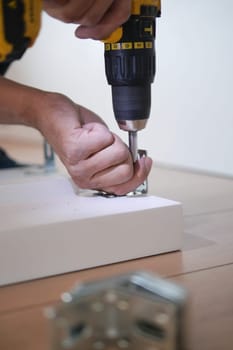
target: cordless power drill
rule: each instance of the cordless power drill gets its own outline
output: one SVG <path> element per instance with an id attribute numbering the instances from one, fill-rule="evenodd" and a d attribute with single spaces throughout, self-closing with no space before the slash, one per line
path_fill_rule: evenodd
<path id="1" fill-rule="evenodd" d="M 156 17 L 160 16 L 161 9 L 160 0 L 132 0 L 132 8 L 131 15 L 128 21 L 116 30 L 105 42 L 105 69 L 108 82 L 112 87 L 112 95 L 114 114 L 120 128 L 129 132 L 129 145 L 134 161 L 137 159 L 137 131 L 143 129 L 146 125 L 150 113 L 151 99 L 151 83 L 153 82 L 155 74 L 155 47 Z M 40 25 L 40 17 L 42 4 L 42 0 L 0 0 L 0 74 L 4 74 L 11 62 L 16 59 L 20 58 L 28 46 L 32 45 L 39 31 Z"/>
<path id="2" fill-rule="evenodd" d="M 131 15 L 128 21 L 116 30 L 109 38 L 105 40 L 105 69 L 108 82 L 112 87 L 112 97 L 114 114 L 120 129 L 128 131 L 129 135 L 129 147 L 134 161 L 137 161 L 137 132 L 145 127 L 150 114 L 151 100 L 151 84 L 154 80 L 156 68 L 155 49 L 156 17 L 159 17 L 161 13 L 161 5 L 160 0 L 132 0 L 132 6 Z"/>

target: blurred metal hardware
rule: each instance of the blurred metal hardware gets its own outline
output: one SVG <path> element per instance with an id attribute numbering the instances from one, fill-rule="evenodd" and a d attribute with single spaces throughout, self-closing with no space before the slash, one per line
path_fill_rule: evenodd
<path id="1" fill-rule="evenodd" d="M 52 350 L 119 350 L 123 349 L 132 350 L 181 350 L 186 349 L 185 344 L 186 331 L 185 331 L 187 295 L 185 290 L 181 287 L 168 281 L 144 272 L 135 272 L 77 286 L 75 289 L 62 295 L 62 302 L 56 307 L 47 309 L 46 314 L 50 321 L 52 333 Z"/>

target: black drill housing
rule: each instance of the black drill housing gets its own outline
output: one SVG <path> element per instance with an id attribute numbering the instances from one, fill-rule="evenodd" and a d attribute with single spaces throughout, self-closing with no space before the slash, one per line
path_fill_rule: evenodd
<path id="1" fill-rule="evenodd" d="M 151 100 L 151 84 L 154 80 L 156 68 L 155 49 L 155 42 L 156 24 L 155 19 L 159 14 L 159 10 L 153 6 L 142 6 L 140 15 L 132 15 L 129 19 L 123 26 L 123 34 L 120 40 L 116 43 L 105 43 L 105 69 L 108 82 L 112 87 L 112 93 L 113 107 L 116 120 L 119 122 L 127 120 L 133 121 L 146 119 L 150 116 Z"/>

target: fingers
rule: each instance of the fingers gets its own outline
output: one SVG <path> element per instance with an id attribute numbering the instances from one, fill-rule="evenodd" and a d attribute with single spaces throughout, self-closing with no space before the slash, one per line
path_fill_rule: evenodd
<path id="1" fill-rule="evenodd" d="M 135 165 L 134 174 L 132 178 L 128 181 L 119 185 L 110 187 L 104 187 L 103 190 L 104 191 L 108 193 L 112 193 L 121 196 L 133 191 L 146 180 L 150 172 L 152 165 L 152 159 L 148 157 L 142 157 Z"/>
<path id="2" fill-rule="evenodd" d="M 112 134 L 103 124 L 97 123 L 91 123 L 85 124 L 81 129 L 80 127 L 73 130 L 69 133 L 64 132 L 60 141 L 61 143 L 61 149 L 63 150 L 61 158 L 67 167 L 72 176 L 74 176 L 76 170 L 75 166 L 81 162 L 85 160 L 87 161 L 95 155 L 95 154 L 108 147 L 114 142 L 114 138 Z M 85 166 L 85 162 L 84 165 L 81 166 Z"/>
<path id="3" fill-rule="evenodd" d="M 131 9 L 131 0 L 55 0 L 44 0 L 44 8 L 49 15 L 67 23 L 71 23 L 80 24 L 80 27 L 76 31 L 76 36 L 80 38 L 84 38 L 103 39 L 110 35 L 114 30 L 128 19 Z"/>
<path id="4" fill-rule="evenodd" d="M 45 2 L 44 6 L 46 10 L 50 15 L 67 23 L 73 23 L 89 25 L 93 25 L 97 23 L 103 17 L 105 13 L 112 4 L 113 0 L 78 0 L 80 1 L 74 0 L 69 0 L 62 3 L 57 1 L 49 2 Z"/>
<path id="5" fill-rule="evenodd" d="M 128 147 L 114 134 L 114 142 L 112 143 L 86 158 L 78 159 L 76 163 L 70 164 L 66 164 L 68 170 L 74 182 L 81 188 L 102 190 L 106 192 L 113 193 L 117 195 L 123 195 L 134 190 L 142 183 L 143 183 L 148 176 L 152 165 L 152 160 L 146 157 L 141 159 L 134 165 Z M 79 139 L 80 146 L 83 139 Z M 96 144 L 94 140 L 92 144 Z"/>
<path id="6" fill-rule="evenodd" d="M 101 190 L 119 195 L 123 195 L 134 190 L 147 178 L 150 170 L 152 161 L 148 158 L 143 158 L 134 165 L 130 152 L 126 144 L 116 135 L 112 133 L 96 114 L 85 108 L 77 105 L 63 95 L 51 93 L 45 93 L 39 104 L 37 119 L 37 127 L 51 145 L 65 166 L 75 183 L 81 188 Z"/>
<path id="7" fill-rule="evenodd" d="M 129 180 L 133 175 L 133 168 L 132 159 L 128 147 L 114 134 L 114 142 L 109 146 L 94 154 L 89 158 L 80 160 L 76 165 L 70 167 L 70 172 L 74 181 L 82 188 L 102 189 L 103 187 L 117 185 L 125 182 Z"/>
<path id="8" fill-rule="evenodd" d="M 123 195 L 136 189 L 147 178 L 151 168 L 152 160 L 146 157 L 139 160 L 135 165 L 132 160 L 130 152 L 126 144 L 117 136 L 111 133 L 104 125 L 97 123 L 85 124 L 82 128 L 77 128 L 68 139 L 69 142 L 64 143 L 60 145 L 64 155 L 61 158 L 73 180 L 79 188 L 88 189 L 94 189 L 101 190 L 118 195 Z"/>
<path id="9" fill-rule="evenodd" d="M 102 17 L 100 17 L 96 23 L 93 22 L 88 24 L 83 21 L 82 26 L 78 27 L 75 33 L 76 36 L 83 39 L 90 38 L 98 40 L 105 39 L 112 34 L 115 29 L 120 26 L 125 22 L 126 22 L 130 15 L 131 7 L 131 1 L 125 0 L 119 0 L 113 2 L 111 7 L 106 11 Z"/>

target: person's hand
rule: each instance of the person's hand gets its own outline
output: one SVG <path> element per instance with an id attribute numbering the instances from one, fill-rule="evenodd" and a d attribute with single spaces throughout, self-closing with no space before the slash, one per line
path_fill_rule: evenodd
<path id="1" fill-rule="evenodd" d="M 46 92 L 19 84 L 0 76 L 0 123 L 5 124 L 21 124 L 36 128 L 39 130 L 53 148 L 66 167 L 73 180 L 80 188 L 95 189 L 101 190 L 119 195 L 123 195 L 134 190 L 147 178 L 153 161 L 149 157 L 142 158 L 134 165 L 128 147 L 121 140 L 118 136 L 111 132 L 100 118 L 92 112 L 85 108 L 75 104 L 68 98 L 60 94 Z"/>
<path id="2" fill-rule="evenodd" d="M 77 28 L 75 33 L 78 38 L 106 39 L 115 29 L 127 20 L 130 15 L 131 7 L 131 0 L 43 0 L 45 11 L 51 16 L 56 18 L 64 22 L 77 24 L 81 25 Z"/>
<path id="3" fill-rule="evenodd" d="M 49 142 L 64 164 L 73 180 L 80 188 L 101 190 L 119 195 L 123 195 L 137 188 L 147 177 L 151 168 L 152 160 L 147 157 L 141 159 L 134 165 L 127 145 L 123 143 L 119 137 L 111 132 L 99 117 L 92 112 L 82 107 L 75 104 L 63 95 L 53 94 L 51 93 L 47 95 L 47 103 L 39 106 L 39 110 L 43 113 L 43 117 L 37 117 L 38 122 L 37 127 Z"/>

